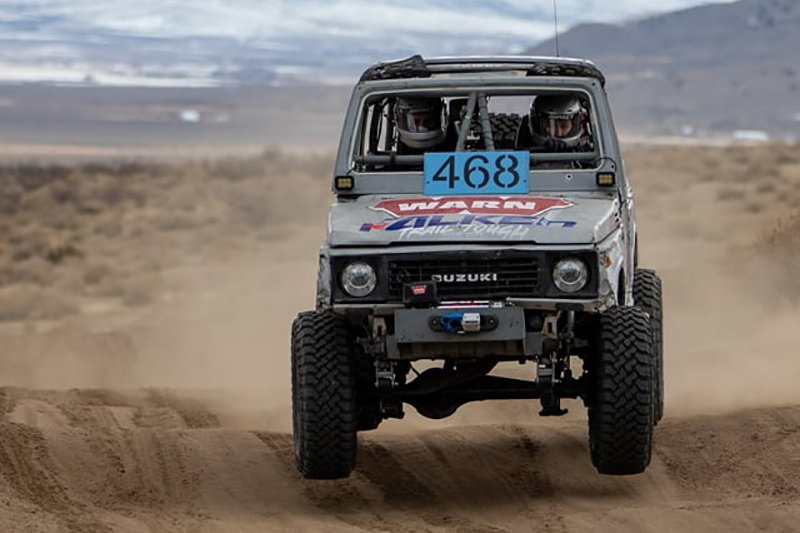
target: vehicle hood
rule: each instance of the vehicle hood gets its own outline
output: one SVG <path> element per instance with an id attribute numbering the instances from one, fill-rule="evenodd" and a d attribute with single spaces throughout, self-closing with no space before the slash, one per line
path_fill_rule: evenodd
<path id="1" fill-rule="evenodd" d="M 430 197 L 419 195 L 371 195 L 338 202 L 332 206 L 329 218 L 328 244 L 332 247 L 372 246 L 400 244 L 478 242 L 510 242 L 544 244 L 589 244 L 601 241 L 620 224 L 619 203 L 616 197 L 606 193 L 578 193 L 569 195 L 460 196 Z"/>

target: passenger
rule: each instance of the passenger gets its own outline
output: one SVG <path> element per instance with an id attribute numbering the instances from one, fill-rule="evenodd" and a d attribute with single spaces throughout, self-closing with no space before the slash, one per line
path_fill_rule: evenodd
<path id="1" fill-rule="evenodd" d="M 420 154 L 432 151 L 439 152 L 455 150 L 455 141 L 448 131 L 447 115 L 443 101 L 439 98 L 427 97 L 397 98 L 394 110 L 396 127 L 400 138 L 398 153 L 403 154 Z"/>

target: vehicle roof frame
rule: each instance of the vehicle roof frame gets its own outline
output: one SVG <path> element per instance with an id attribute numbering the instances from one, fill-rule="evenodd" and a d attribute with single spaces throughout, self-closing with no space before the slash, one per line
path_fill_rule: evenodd
<path id="1" fill-rule="evenodd" d="M 528 76 L 549 76 L 590 77 L 598 80 L 603 87 L 605 83 L 605 78 L 601 71 L 590 61 L 584 59 L 572 58 L 532 56 L 485 56 L 439 57 L 425 59 L 418 55 L 406 59 L 382 62 L 369 67 L 361 76 L 361 81 L 369 81 L 410 78 L 428 78 L 435 74 L 466 72 L 489 72 L 507 70 L 524 70 Z"/>

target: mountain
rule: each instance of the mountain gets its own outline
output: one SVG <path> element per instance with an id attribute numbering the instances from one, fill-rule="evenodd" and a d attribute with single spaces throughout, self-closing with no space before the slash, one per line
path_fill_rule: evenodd
<path id="1" fill-rule="evenodd" d="M 580 24 L 559 37 L 561 55 L 591 58 L 607 74 L 609 94 L 618 111 L 617 120 L 625 125 L 660 133 L 702 134 L 738 130 L 765 130 L 777 136 L 800 136 L 800 0 L 741 0 L 735 3 L 701 6 L 620 24 Z M 551 39 L 525 51 L 535 55 L 554 53 L 555 43 Z"/>
<path id="2" fill-rule="evenodd" d="M 193 84 L 325 82 L 351 81 L 364 67 L 376 61 L 420 53 L 427 55 L 517 53 L 530 44 L 549 37 L 554 32 L 551 1 L 503 0 L 217 0 L 2 0 L 0 4 L 0 81 L 23 81 L 32 79 L 78 83 L 93 82 L 103 84 Z M 586 21 L 613 21 L 651 11 L 651 5 L 643 0 L 622 0 L 612 4 L 599 0 L 559 0 L 559 22 L 564 28 Z M 704 0 L 663 0 L 657 7 L 663 10 L 695 4 Z"/>
<path id="3" fill-rule="evenodd" d="M 285 86 L 350 85 L 365 67 L 379 60 L 406 57 L 416 53 L 435 55 L 526 53 L 545 56 L 555 53 L 551 0 L 266 0 L 0 0 L 0 83 L 47 82 L 70 85 L 184 87 L 263 85 Z M 559 36 L 560 54 L 592 58 L 605 72 L 618 126 L 623 130 L 660 134 L 712 135 L 740 130 L 763 130 L 776 137 L 800 136 L 800 0 L 746 0 L 705 3 L 701 0 L 663 0 L 656 7 L 669 13 L 652 14 L 653 4 L 641 0 L 558 0 L 559 28 L 571 28 Z"/>

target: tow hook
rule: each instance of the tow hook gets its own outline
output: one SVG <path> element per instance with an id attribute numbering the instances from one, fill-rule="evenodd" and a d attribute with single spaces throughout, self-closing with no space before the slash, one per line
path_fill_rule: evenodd
<path id="1" fill-rule="evenodd" d="M 468 312 L 454 312 L 443 315 L 432 316 L 428 322 L 431 329 L 435 331 L 448 333 L 455 335 L 459 335 L 489 331 L 496 329 L 499 322 L 496 316 L 490 313 Z"/>

